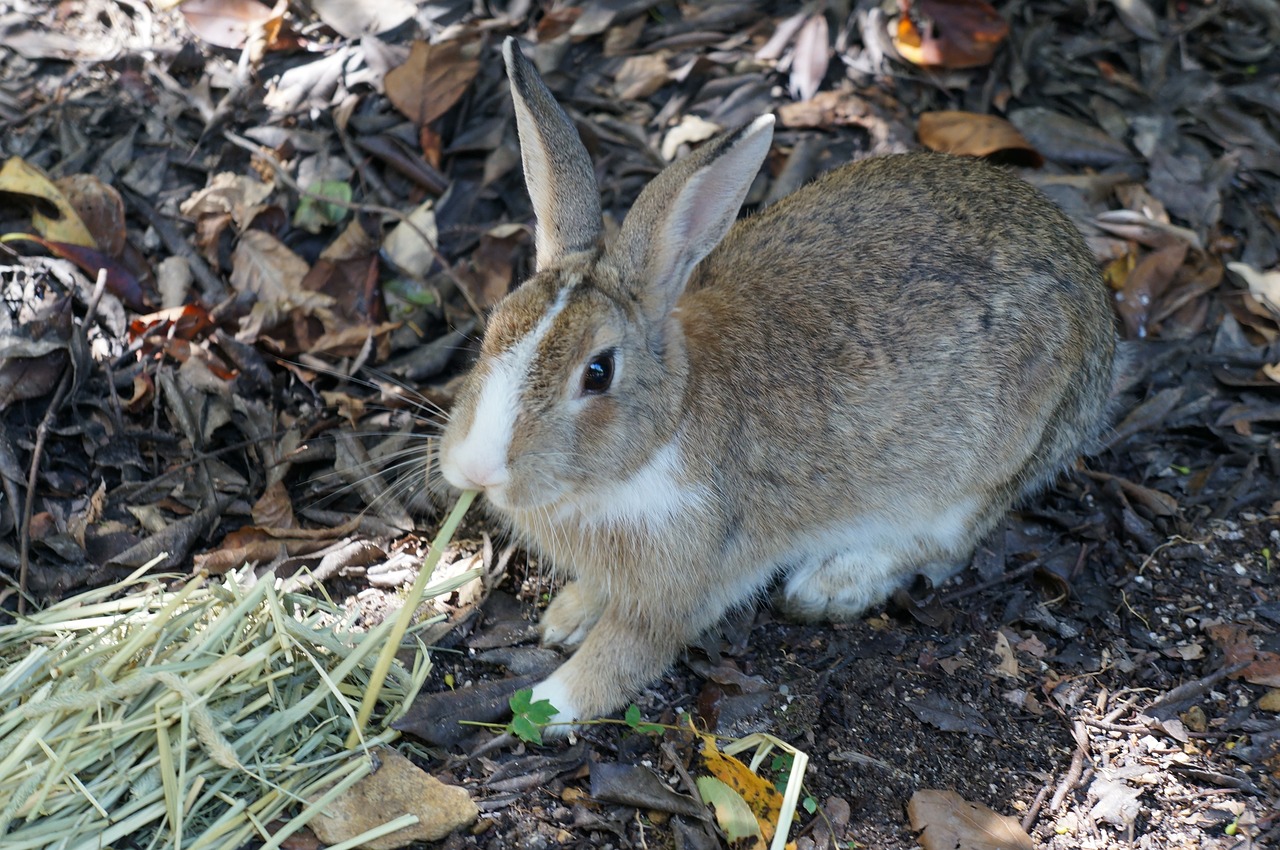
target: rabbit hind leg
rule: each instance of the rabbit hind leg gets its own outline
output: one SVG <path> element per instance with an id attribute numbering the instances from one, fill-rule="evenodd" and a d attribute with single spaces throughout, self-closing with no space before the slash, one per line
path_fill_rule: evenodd
<path id="1" fill-rule="evenodd" d="M 782 609 L 791 616 L 804 621 L 839 621 L 853 619 L 912 581 L 919 572 L 929 577 L 936 587 L 968 564 L 975 543 L 990 522 L 976 506 L 962 502 L 916 521 L 883 517 L 859 520 L 833 535 L 822 535 L 821 542 L 827 544 L 809 547 L 789 560 L 780 601 Z"/>

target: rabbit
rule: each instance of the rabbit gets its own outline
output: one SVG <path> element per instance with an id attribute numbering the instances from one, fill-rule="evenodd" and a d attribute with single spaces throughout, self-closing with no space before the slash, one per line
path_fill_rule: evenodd
<path id="1" fill-rule="evenodd" d="M 1091 443 L 1104 423 L 1115 355 L 1115 326 L 1107 288 L 1074 224 L 1036 190 L 1007 171 L 978 161 L 922 151 L 867 159 L 837 168 L 755 215 L 738 220 L 739 209 L 772 144 L 773 117 L 766 115 L 706 143 L 662 171 L 646 186 L 614 237 L 606 241 L 593 166 L 577 132 L 513 39 L 502 45 L 535 222 L 536 273 L 492 308 L 475 365 L 461 383 L 438 448 L 439 472 L 451 487 L 482 491 L 493 512 L 536 554 L 570 579 L 541 617 L 542 640 L 577 651 L 532 691 L 555 706 L 553 734 L 618 709 L 669 667 L 682 649 L 734 608 L 756 601 L 774 582 L 784 611 L 808 622 L 852 619 L 922 573 L 940 583 L 968 562 L 976 545 L 1018 500 L 1044 487 Z"/>

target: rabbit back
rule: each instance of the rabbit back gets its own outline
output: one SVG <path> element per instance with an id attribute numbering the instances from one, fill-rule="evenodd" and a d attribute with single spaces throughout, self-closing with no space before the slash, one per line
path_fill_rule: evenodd
<path id="1" fill-rule="evenodd" d="M 1102 423 L 1112 379 L 1115 334 L 1106 289 L 1075 226 L 1034 188 L 1002 169 L 941 155 L 910 154 L 866 160 L 834 171 L 760 214 L 741 221 L 696 269 L 680 306 L 693 376 L 686 398 L 702 452 L 702 471 L 751 502 L 749 511 L 797 542 L 814 529 L 848 527 L 869 518 L 914 515 L 937 528 L 954 525 L 936 558 L 959 558 L 1019 498 L 1042 486 L 1087 445 Z"/>

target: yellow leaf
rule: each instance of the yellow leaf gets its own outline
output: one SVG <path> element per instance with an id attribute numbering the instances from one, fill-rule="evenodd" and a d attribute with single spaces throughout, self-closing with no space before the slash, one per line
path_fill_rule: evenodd
<path id="1" fill-rule="evenodd" d="M 34 203 L 35 208 L 32 215 L 32 224 L 36 231 L 47 240 L 72 244 L 95 249 L 99 247 L 79 216 L 63 194 L 41 170 L 19 157 L 10 157 L 0 169 L 0 191 L 24 197 Z"/>
<path id="2" fill-rule="evenodd" d="M 765 842 L 771 841 L 779 821 L 783 797 L 773 785 L 753 772 L 743 763 L 737 759 L 720 752 L 711 736 L 703 736 L 704 744 L 702 753 L 708 772 L 735 791 L 748 806 L 758 822 Z"/>

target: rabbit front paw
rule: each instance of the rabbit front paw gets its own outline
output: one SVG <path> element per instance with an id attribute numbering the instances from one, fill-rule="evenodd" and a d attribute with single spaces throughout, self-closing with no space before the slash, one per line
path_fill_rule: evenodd
<path id="1" fill-rule="evenodd" d="M 576 647 L 582 643 L 591 627 L 600 619 L 604 605 L 584 588 L 580 580 L 567 584 L 551 602 L 541 618 L 542 643 L 549 645 L 568 647 Z"/>
<path id="2" fill-rule="evenodd" d="M 544 738 L 554 739 L 563 737 L 579 728 L 579 724 L 572 722 L 582 719 L 582 712 L 570 695 L 570 687 L 565 678 L 562 667 L 545 680 L 537 684 L 533 689 L 531 701 L 548 700 L 557 712 L 551 717 L 549 725 L 541 730 Z"/>

